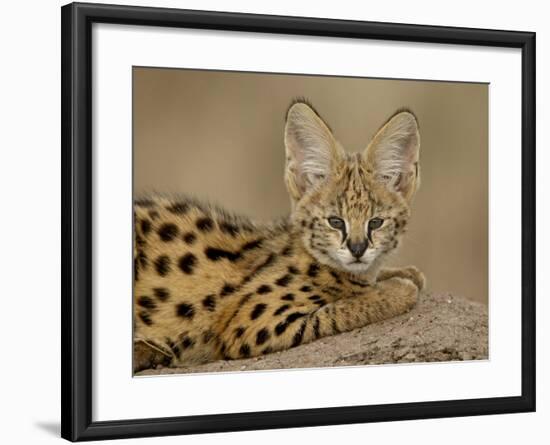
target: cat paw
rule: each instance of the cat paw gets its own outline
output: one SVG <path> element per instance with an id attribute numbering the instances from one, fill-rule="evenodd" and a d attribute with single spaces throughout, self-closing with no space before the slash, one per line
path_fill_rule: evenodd
<path id="1" fill-rule="evenodd" d="M 426 284 L 426 279 L 424 274 L 415 266 L 410 265 L 401 269 L 402 277 L 409 279 L 414 282 L 419 291 L 425 290 Z"/>
<path id="2" fill-rule="evenodd" d="M 395 277 L 399 278 L 403 278 L 412 281 L 418 290 L 421 291 L 425 289 L 426 285 L 426 279 L 423 273 L 415 266 L 410 265 L 402 268 L 388 269 L 382 269 L 378 275 L 378 281 L 382 281 L 390 279 Z"/>
<path id="3" fill-rule="evenodd" d="M 377 287 L 382 293 L 388 297 L 387 300 L 391 308 L 392 308 L 393 316 L 406 312 L 413 308 L 417 302 L 419 290 L 416 284 L 412 279 L 398 276 L 394 276 L 383 281 L 377 282 Z"/>

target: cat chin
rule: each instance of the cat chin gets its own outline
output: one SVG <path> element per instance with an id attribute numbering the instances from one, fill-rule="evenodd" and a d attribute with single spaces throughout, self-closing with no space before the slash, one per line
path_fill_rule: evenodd
<path id="1" fill-rule="evenodd" d="M 348 272 L 355 274 L 363 274 L 367 273 L 370 268 L 371 264 L 369 263 L 358 262 L 356 263 L 343 264 L 342 263 L 341 268 Z"/>

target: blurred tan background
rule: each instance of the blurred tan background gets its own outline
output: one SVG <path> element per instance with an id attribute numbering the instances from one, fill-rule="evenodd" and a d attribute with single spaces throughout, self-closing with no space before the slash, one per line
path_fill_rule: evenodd
<path id="1" fill-rule="evenodd" d="M 425 272 L 431 292 L 448 292 L 486 303 L 488 298 L 488 85 L 484 84 L 244 73 L 173 69 L 133 68 L 134 190 L 137 195 L 149 192 L 179 192 L 209 200 L 236 212 L 261 221 L 288 214 L 289 203 L 283 181 L 284 163 L 283 129 L 285 112 L 293 97 L 306 96 L 331 127 L 337 139 L 350 151 L 362 150 L 381 124 L 398 108 L 408 106 L 415 112 L 420 122 L 422 183 L 414 202 L 410 229 L 400 250 L 393 261 L 397 264 L 415 264 Z"/>

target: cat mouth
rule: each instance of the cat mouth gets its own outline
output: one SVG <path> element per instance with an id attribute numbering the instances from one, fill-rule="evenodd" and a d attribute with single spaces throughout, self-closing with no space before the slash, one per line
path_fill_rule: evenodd
<path id="1" fill-rule="evenodd" d="M 351 255 L 344 253 L 340 254 L 340 253 L 332 257 L 336 267 L 347 271 L 356 272 L 363 271 L 370 266 L 371 262 L 371 258 L 362 258 L 351 257 Z"/>
<path id="2" fill-rule="evenodd" d="M 357 270 L 361 269 L 361 270 L 369 267 L 369 263 L 362 261 L 359 259 L 343 264 L 345 268 L 349 268 L 351 270 Z"/>

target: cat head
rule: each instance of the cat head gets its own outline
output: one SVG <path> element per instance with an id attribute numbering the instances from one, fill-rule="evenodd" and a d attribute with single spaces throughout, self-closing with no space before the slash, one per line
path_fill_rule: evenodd
<path id="1" fill-rule="evenodd" d="M 287 113 L 285 129 L 286 162 L 285 181 L 291 200 L 293 221 L 300 230 L 304 246 L 317 260 L 334 268 L 355 274 L 364 274 L 385 255 L 396 248 L 407 224 L 410 214 L 410 204 L 420 182 L 419 159 L 420 138 L 417 120 L 414 114 L 407 110 L 400 110 L 382 125 L 364 151 L 359 153 L 346 153 L 328 126 L 310 104 L 301 100 L 292 104 Z"/>

